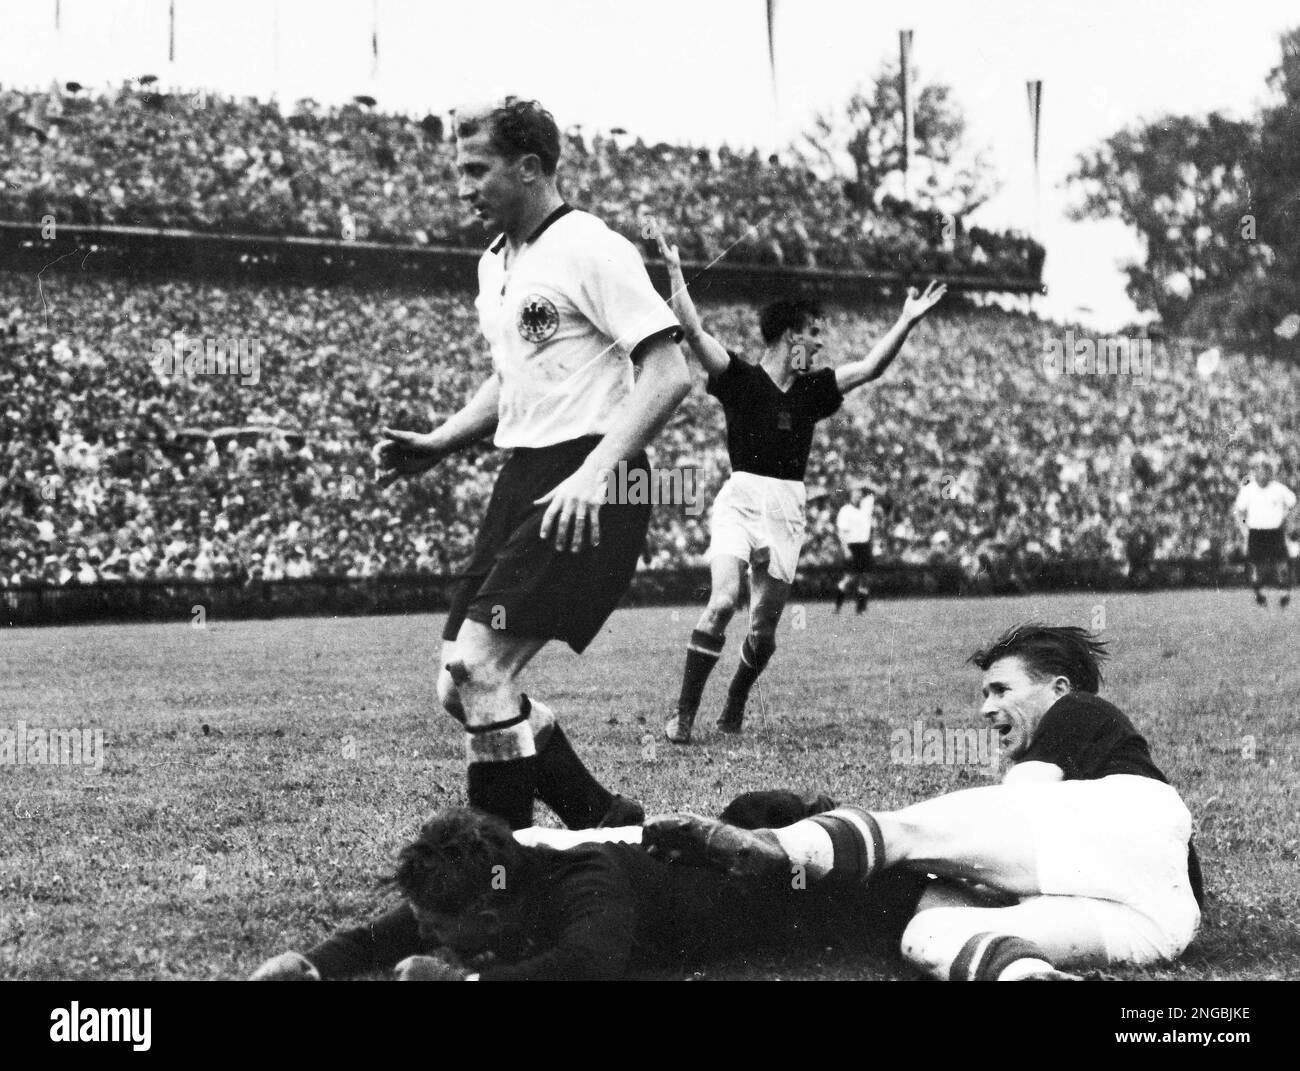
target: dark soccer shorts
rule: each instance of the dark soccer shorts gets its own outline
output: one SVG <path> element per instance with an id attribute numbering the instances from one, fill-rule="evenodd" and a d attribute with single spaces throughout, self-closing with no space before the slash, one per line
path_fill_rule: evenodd
<path id="1" fill-rule="evenodd" d="M 1247 554 L 1249 561 L 1256 565 L 1262 565 L 1287 562 L 1289 556 L 1283 527 L 1269 529 L 1252 529 L 1248 530 Z"/>
<path id="2" fill-rule="evenodd" d="M 625 593 L 644 547 L 652 510 L 650 503 L 605 503 L 599 510 L 600 542 L 594 549 L 589 543 L 577 554 L 568 549 L 556 551 L 554 533 L 544 541 L 538 533 L 548 505 L 533 504 L 580 467 L 601 438 L 586 437 L 539 449 L 517 448 L 501 468 L 470 561 L 455 586 L 443 638 L 454 642 L 465 619 L 518 636 L 562 640 L 580 654 L 596 636 Z M 628 462 L 628 470 L 650 468 L 645 452 Z"/>
<path id="3" fill-rule="evenodd" d="M 853 572 L 858 573 L 870 571 L 872 567 L 872 548 L 870 543 L 854 543 L 847 545 L 850 561 L 850 567 Z"/>

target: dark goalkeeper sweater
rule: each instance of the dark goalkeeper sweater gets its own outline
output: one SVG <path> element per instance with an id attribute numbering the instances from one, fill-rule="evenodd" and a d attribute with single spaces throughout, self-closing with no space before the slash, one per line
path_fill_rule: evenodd
<path id="1" fill-rule="evenodd" d="M 784 941 L 799 931 L 815 933 L 817 941 L 875 933 L 885 948 L 894 948 L 925 881 L 902 874 L 852 898 L 820 887 L 771 893 L 706 870 L 666 864 L 631 844 L 588 844 L 561 852 L 539 847 L 540 875 L 524 894 L 525 942 L 507 962 L 496 962 L 480 971 L 481 980 L 598 980 L 624 977 L 637 968 L 677 965 Z M 435 948 L 421 939 L 413 911 L 404 903 L 369 923 L 341 932 L 306 953 L 325 979 L 388 971 L 406 956 L 431 953 Z"/>

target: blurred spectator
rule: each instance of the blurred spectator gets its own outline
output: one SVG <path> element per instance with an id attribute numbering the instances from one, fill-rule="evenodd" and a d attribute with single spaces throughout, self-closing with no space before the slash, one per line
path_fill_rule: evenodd
<path id="1" fill-rule="evenodd" d="M 371 481 L 369 451 L 380 424 L 428 427 L 460 406 L 490 369 L 467 301 L 457 296 L 118 278 L 48 273 L 37 301 L 28 277 L 0 272 L 8 329 L 0 337 L 0 389 L 7 415 L 0 428 L 0 583 L 11 586 L 175 577 L 254 579 L 327 575 L 366 577 L 398 572 L 447 573 L 465 561 L 499 455 L 486 444 L 450 459 L 427 477 L 380 493 Z M 865 476 L 887 489 L 881 558 L 921 564 L 939 558 L 949 586 L 959 570 L 969 590 L 1028 583 L 1052 560 L 1087 557 L 1139 575 L 1154 557 L 1220 557 L 1238 543 L 1226 510 L 1255 449 L 1270 449 L 1294 472 L 1300 455 L 1280 431 L 1290 425 L 1297 370 L 1270 364 L 1267 377 L 1247 358 L 1229 358 L 1208 382 L 1166 352 L 1146 381 L 1119 376 L 1050 378 L 1041 371 L 1041 323 L 1009 312 L 955 310 L 918 330 L 907 354 L 881 383 L 820 426 L 808 476 L 810 486 L 833 490 Z M 652 447 L 656 465 L 695 468 L 699 501 L 709 503 L 726 475 L 719 409 L 700 383 Z M 222 376 L 159 377 L 152 368 L 152 343 L 181 329 L 194 336 L 251 336 L 263 339 L 263 373 L 257 385 Z M 645 559 L 649 569 L 699 565 L 706 545 L 705 513 L 667 505 L 657 508 Z M 863 353 L 884 328 L 886 314 L 836 312 L 827 317 L 827 355 Z M 758 349 L 752 309 L 727 304 L 702 310 L 710 328 L 744 352 Z M 811 505 L 807 564 L 833 564 L 838 554 L 829 494 Z"/>

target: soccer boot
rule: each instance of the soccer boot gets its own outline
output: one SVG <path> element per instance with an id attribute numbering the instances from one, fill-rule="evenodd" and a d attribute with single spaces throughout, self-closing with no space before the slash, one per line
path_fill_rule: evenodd
<path id="1" fill-rule="evenodd" d="M 645 812 L 643 806 L 638 802 L 622 795 L 615 795 L 609 808 L 597 824 L 597 828 L 610 828 L 641 825 L 645 819 Z"/>
<path id="2" fill-rule="evenodd" d="M 735 878 L 771 884 L 784 881 L 790 873 L 790 860 L 770 829 L 750 831 L 693 814 L 683 813 L 653 817 L 645 823 L 642 844 L 648 850 L 669 860 L 721 872 Z"/>
<path id="3" fill-rule="evenodd" d="M 666 723 L 664 727 L 665 736 L 671 743 L 683 745 L 690 743 L 693 724 L 695 716 L 693 712 L 687 713 L 679 709 Z"/>
<path id="4" fill-rule="evenodd" d="M 716 723 L 716 727 L 722 732 L 730 734 L 741 734 L 745 710 L 745 703 L 736 701 L 729 695 L 722 714 Z"/>

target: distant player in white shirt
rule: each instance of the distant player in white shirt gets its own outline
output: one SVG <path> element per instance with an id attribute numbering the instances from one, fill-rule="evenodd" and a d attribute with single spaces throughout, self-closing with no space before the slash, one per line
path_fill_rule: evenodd
<path id="1" fill-rule="evenodd" d="M 1276 584 L 1283 589 L 1279 604 L 1283 609 L 1289 605 L 1292 582 L 1292 567 L 1286 542 L 1285 519 L 1296 504 L 1296 496 L 1289 488 L 1277 481 L 1274 462 L 1260 458 L 1254 465 L 1252 475 L 1242 487 L 1234 505 L 1234 510 L 1246 532 L 1248 560 L 1256 601 L 1261 606 L 1268 605 L 1263 589 L 1265 571 L 1272 568 Z"/>
<path id="2" fill-rule="evenodd" d="M 564 203 L 555 183 L 561 140 L 553 117 L 535 102 L 510 99 L 496 108 L 456 116 L 458 195 L 476 215 L 503 232 L 479 261 L 478 314 L 495 369 L 464 408 L 428 434 L 387 429 L 377 457 L 388 479 L 425 472 L 449 454 L 493 433 L 496 446 L 509 450 L 448 613 L 437 686 L 442 705 L 465 727 L 469 805 L 503 818 L 514 828 L 531 827 L 535 794 L 571 828 L 640 821 L 641 807 L 607 792 L 577 759 L 548 706 L 520 691 L 518 676 L 549 639 L 561 639 L 580 653 L 597 634 L 627 589 L 645 542 L 651 511 L 649 503 L 606 501 L 611 472 L 620 464 L 649 473 L 645 447 L 691 388 L 677 320 L 653 288 L 637 249 L 599 220 Z"/>
<path id="3" fill-rule="evenodd" d="M 837 533 L 848 558 L 846 574 L 838 585 L 835 612 L 839 612 L 850 591 L 855 591 L 856 611 L 860 616 L 866 609 L 870 592 L 868 575 L 872 566 L 872 538 L 875 503 L 875 495 L 862 485 L 853 489 L 851 500 L 845 503 L 838 512 L 836 520 Z"/>
<path id="4" fill-rule="evenodd" d="M 898 320 L 864 358 L 834 367 L 813 368 L 813 362 L 822 348 L 820 310 L 804 301 L 775 301 L 760 310 L 760 332 L 767 346 L 758 362 L 746 362 L 705 331 L 687 289 L 677 250 L 658 236 L 659 247 L 669 270 L 672 308 L 682 323 L 688 348 L 708 374 L 707 390 L 723 404 L 731 474 L 716 498 L 710 520 L 711 595 L 688 643 L 682 685 L 676 710 L 665 726 L 665 735 L 672 743 L 688 744 L 704 686 L 723 649 L 726 627 L 739 605 L 742 580 L 747 570 L 750 578 L 750 623 L 717 728 L 727 733 L 740 733 L 749 692 L 776 649 L 776 628 L 790 593 L 805 532 L 805 474 L 816 423 L 837 411 L 847 393 L 882 376 L 903 347 L 909 334 L 943 297 L 947 288 L 932 282 L 923 293 L 910 288 Z"/>

